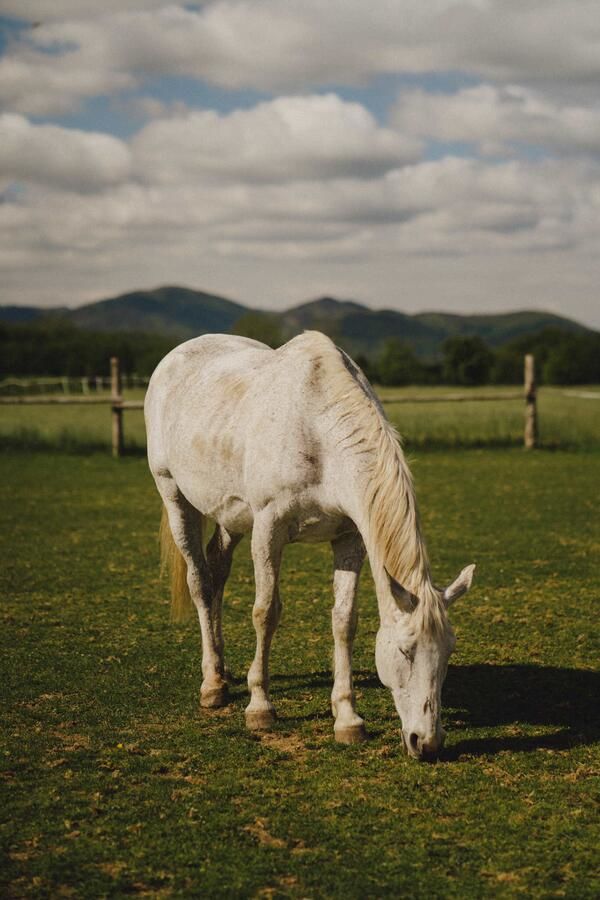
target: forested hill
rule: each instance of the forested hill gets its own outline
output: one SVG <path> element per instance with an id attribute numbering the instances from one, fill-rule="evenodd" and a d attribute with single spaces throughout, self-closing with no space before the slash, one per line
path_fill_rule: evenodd
<path id="1" fill-rule="evenodd" d="M 142 332 L 182 339 L 208 332 L 260 333 L 264 328 L 276 332 L 279 339 L 284 340 L 307 328 L 322 330 L 352 353 L 373 356 L 378 354 L 387 340 L 395 337 L 409 344 L 420 358 L 432 358 L 439 354 L 443 343 L 448 337 L 476 335 L 484 339 L 489 346 L 496 347 L 521 336 L 552 328 L 581 333 L 589 330 L 570 319 L 549 313 L 534 311 L 480 315 L 461 315 L 438 312 L 410 315 L 394 310 L 373 310 L 359 303 L 324 297 L 292 308 L 280 313 L 265 313 L 213 294 L 175 286 L 168 286 L 149 291 L 136 291 L 71 309 L 44 310 L 36 307 L 0 307 L 0 320 L 13 323 L 26 321 L 40 323 L 45 320 L 65 321 L 87 331 L 122 332 Z"/>
<path id="2" fill-rule="evenodd" d="M 280 316 L 284 330 L 294 333 L 306 328 L 315 328 L 329 334 L 351 352 L 370 356 L 378 353 L 389 338 L 396 337 L 409 344 L 419 357 L 424 358 L 438 356 L 447 337 L 476 335 L 484 339 L 489 346 L 496 347 L 523 335 L 539 332 L 547 328 L 558 328 L 564 331 L 583 332 L 588 330 L 577 322 L 551 313 L 533 311 L 480 315 L 462 315 L 437 312 L 410 315 L 393 310 L 373 310 L 354 302 L 340 302 L 330 298 L 324 298 L 287 310 Z"/>
<path id="3" fill-rule="evenodd" d="M 167 286 L 150 291 L 138 291 L 82 306 L 68 312 L 68 319 L 81 328 L 97 331 L 134 331 L 150 333 L 171 333 L 181 337 L 189 337 L 208 332 L 229 332 L 236 321 L 247 312 L 247 307 L 216 295 L 180 287 Z"/>

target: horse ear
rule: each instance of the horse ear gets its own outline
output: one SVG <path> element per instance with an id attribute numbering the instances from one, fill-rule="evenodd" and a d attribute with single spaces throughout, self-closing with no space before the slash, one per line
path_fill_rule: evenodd
<path id="1" fill-rule="evenodd" d="M 443 595 L 443 600 L 446 607 L 448 607 L 457 599 L 466 593 L 469 589 L 471 585 L 475 568 L 475 564 L 471 564 L 463 569 L 455 581 L 444 590 Z"/>
<path id="2" fill-rule="evenodd" d="M 399 607 L 405 612 L 413 612 L 415 607 L 415 601 L 412 595 L 394 578 L 390 574 L 386 568 L 385 571 L 391 592 Z"/>

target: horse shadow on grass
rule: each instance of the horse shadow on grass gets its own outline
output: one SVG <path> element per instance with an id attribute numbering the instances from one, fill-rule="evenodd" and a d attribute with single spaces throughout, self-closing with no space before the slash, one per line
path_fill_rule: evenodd
<path id="1" fill-rule="evenodd" d="M 525 734 L 519 733 L 460 740 L 443 751 L 442 760 L 450 762 L 462 756 L 493 755 L 504 751 L 529 752 L 541 749 L 568 749 L 574 746 L 592 744 L 600 740 L 600 712 L 598 702 L 600 694 L 600 673 L 589 670 L 520 664 L 515 665 L 479 664 L 450 666 L 443 692 L 443 717 L 445 725 L 456 735 L 466 728 L 496 729 L 503 726 L 555 728 L 554 731 L 541 734 Z M 308 674 L 273 676 L 273 681 L 280 684 L 281 690 L 312 690 L 332 686 L 332 676 L 330 671 L 319 671 Z M 363 690 L 381 686 L 375 674 L 364 669 L 354 672 L 355 689 Z M 307 718 L 325 718 L 329 713 L 311 713 Z M 304 720 L 306 716 L 294 717 Z"/>
<path id="2" fill-rule="evenodd" d="M 443 758 L 449 761 L 463 755 L 488 755 L 504 751 L 529 752 L 541 749 L 567 749 L 579 745 L 592 744 L 600 740 L 600 719 L 597 699 L 600 694 L 600 673 L 588 670 L 530 665 L 480 665 L 450 667 L 444 690 L 444 705 L 448 727 L 458 731 L 462 727 L 493 728 L 512 725 L 554 728 L 553 732 L 541 734 L 514 734 L 467 739 L 458 742 L 445 751 Z"/>

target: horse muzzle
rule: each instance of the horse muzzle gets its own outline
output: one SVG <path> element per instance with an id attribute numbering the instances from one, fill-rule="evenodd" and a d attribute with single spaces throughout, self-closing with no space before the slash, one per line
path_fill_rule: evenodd
<path id="1" fill-rule="evenodd" d="M 404 747 L 409 756 L 420 761 L 427 762 L 433 762 L 438 758 L 443 748 L 446 734 L 442 728 L 437 735 L 425 736 L 414 731 L 408 733 L 402 732 L 402 739 Z"/>

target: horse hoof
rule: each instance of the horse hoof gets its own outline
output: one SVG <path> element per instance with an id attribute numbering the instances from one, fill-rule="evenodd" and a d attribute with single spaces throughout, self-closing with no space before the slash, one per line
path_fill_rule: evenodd
<path id="1" fill-rule="evenodd" d="M 209 709 L 221 708 L 227 705 L 229 701 L 229 693 L 227 684 L 222 685 L 222 686 L 201 690 L 200 704 L 202 708 Z"/>
<path id="2" fill-rule="evenodd" d="M 337 728 L 334 728 L 334 735 L 337 742 L 344 744 L 353 744 L 360 743 L 366 740 L 366 732 L 364 724 L 362 723 L 357 725 L 341 726 Z"/>
<path id="3" fill-rule="evenodd" d="M 249 730 L 254 731 L 269 730 L 273 725 L 276 718 L 274 711 L 268 710 L 246 710 L 245 715 L 246 726 Z"/>

